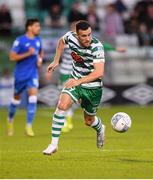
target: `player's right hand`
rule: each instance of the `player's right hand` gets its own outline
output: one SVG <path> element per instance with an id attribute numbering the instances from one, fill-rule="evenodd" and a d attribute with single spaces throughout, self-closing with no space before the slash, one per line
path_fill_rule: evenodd
<path id="1" fill-rule="evenodd" d="M 58 65 L 59 64 L 54 62 L 50 64 L 47 68 L 47 72 L 51 72 L 55 70 L 55 69 Z"/>
<path id="2" fill-rule="evenodd" d="M 35 49 L 32 47 L 29 48 L 29 53 L 30 55 L 34 55 L 35 53 Z"/>

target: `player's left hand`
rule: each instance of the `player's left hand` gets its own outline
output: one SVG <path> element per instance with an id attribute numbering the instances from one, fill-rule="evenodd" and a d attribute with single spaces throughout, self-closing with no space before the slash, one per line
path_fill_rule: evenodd
<path id="1" fill-rule="evenodd" d="M 64 87 L 66 88 L 70 88 L 80 85 L 80 81 L 75 79 L 70 79 L 65 83 Z"/>

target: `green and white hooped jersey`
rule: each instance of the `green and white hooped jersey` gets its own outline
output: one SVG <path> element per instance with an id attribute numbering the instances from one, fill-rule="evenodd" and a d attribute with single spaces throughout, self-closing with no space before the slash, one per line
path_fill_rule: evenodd
<path id="1" fill-rule="evenodd" d="M 71 56 L 73 60 L 72 67 L 72 72 L 71 74 L 73 78 L 78 79 L 86 76 L 92 72 L 94 71 L 94 63 L 105 62 L 104 54 L 104 50 L 103 46 L 101 42 L 95 38 L 92 38 L 91 45 L 87 48 L 82 47 L 79 42 L 76 36 L 76 33 L 69 31 L 71 32 L 67 32 L 63 37 L 63 41 L 64 40 L 67 45 L 68 43 L 70 50 L 71 48 Z M 100 78 L 88 83 L 81 84 L 82 87 L 89 88 L 93 88 L 102 87 L 102 78 Z"/>
<path id="2" fill-rule="evenodd" d="M 62 55 L 62 60 L 60 64 L 60 71 L 59 69 L 60 73 L 60 74 L 65 75 L 70 75 L 72 71 L 72 60 L 73 62 L 71 55 L 71 50 L 67 44 L 66 43 L 63 54 Z"/>

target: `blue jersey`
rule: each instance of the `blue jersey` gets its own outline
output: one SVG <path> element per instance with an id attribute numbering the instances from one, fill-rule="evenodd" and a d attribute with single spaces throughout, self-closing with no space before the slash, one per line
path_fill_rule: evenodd
<path id="1" fill-rule="evenodd" d="M 32 39 L 30 39 L 26 34 L 19 37 L 15 40 L 11 49 L 11 51 L 16 52 L 18 54 L 22 54 L 28 52 L 30 47 L 34 48 L 35 49 L 35 53 L 32 55 L 21 60 L 16 62 L 16 64 L 14 72 L 15 80 L 18 81 L 23 81 L 28 79 L 32 76 L 36 78 L 38 78 L 38 73 L 37 62 L 38 56 L 41 50 L 41 41 L 39 37 L 37 36 Z"/>

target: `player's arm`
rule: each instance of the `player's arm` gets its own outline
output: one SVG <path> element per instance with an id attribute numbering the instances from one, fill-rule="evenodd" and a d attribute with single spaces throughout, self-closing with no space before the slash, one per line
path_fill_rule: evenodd
<path id="1" fill-rule="evenodd" d="M 30 47 L 28 51 L 24 53 L 20 54 L 18 54 L 18 53 L 14 51 L 10 51 L 9 56 L 10 61 L 19 61 L 24 59 L 34 54 L 35 53 L 35 49 L 31 47 Z"/>
<path id="2" fill-rule="evenodd" d="M 79 81 L 79 85 L 80 84 L 91 82 L 95 80 L 103 77 L 104 71 L 104 62 L 100 62 L 98 63 L 94 63 L 94 71 L 90 73 L 90 74 L 85 77 L 83 77 L 78 80 Z"/>
<path id="3" fill-rule="evenodd" d="M 60 58 L 64 49 L 65 45 L 65 40 L 64 42 L 63 37 L 61 37 L 58 42 L 57 46 L 56 47 L 56 51 L 53 62 L 47 67 L 47 71 L 50 72 L 54 71 L 55 69 L 59 64 Z"/>
<path id="4" fill-rule="evenodd" d="M 102 77 L 104 73 L 104 62 L 97 62 L 99 63 L 94 63 L 94 71 L 90 73 L 90 74 L 86 76 L 76 80 L 77 79 L 70 79 L 66 84 L 65 82 L 65 86 L 66 88 L 70 88 L 86 83 L 91 82 L 97 79 Z"/>
<path id="5" fill-rule="evenodd" d="M 121 53 L 126 52 L 126 48 L 122 47 L 115 47 L 110 44 L 106 43 L 104 43 L 103 46 L 105 51 L 116 51 Z"/>

